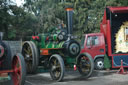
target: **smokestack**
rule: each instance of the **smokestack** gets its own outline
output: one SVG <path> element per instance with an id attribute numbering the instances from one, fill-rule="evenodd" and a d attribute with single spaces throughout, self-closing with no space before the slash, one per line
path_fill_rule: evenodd
<path id="1" fill-rule="evenodd" d="M 72 31 L 73 27 L 72 29 L 73 25 L 72 27 L 73 21 L 72 23 L 73 19 L 73 8 L 66 8 L 67 14 L 67 27 L 68 37 L 70 40 L 71 37 Z"/>

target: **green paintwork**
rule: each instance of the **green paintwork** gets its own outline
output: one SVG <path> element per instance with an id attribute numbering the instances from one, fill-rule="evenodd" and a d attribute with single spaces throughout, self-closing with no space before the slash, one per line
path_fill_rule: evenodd
<path id="1" fill-rule="evenodd" d="M 53 36 L 53 40 L 56 41 L 57 41 L 57 34 L 54 34 Z"/>
<path id="2" fill-rule="evenodd" d="M 76 58 L 68 57 L 66 57 L 66 63 L 70 65 L 71 68 L 72 66 L 73 68 L 74 64 L 76 64 Z"/>
<path id="3" fill-rule="evenodd" d="M 64 43 L 64 41 L 58 42 L 57 41 L 57 34 L 54 34 L 52 37 L 53 40 L 49 41 L 48 41 L 45 39 L 49 36 L 47 35 L 41 34 L 37 35 L 40 37 L 41 41 L 39 42 L 32 39 L 32 40 L 36 45 L 37 47 L 42 48 L 64 48 L 62 47 Z"/>
<path id="4" fill-rule="evenodd" d="M 54 44 L 52 42 L 48 42 L 48 43 L 45 48 L 54 48 Z"/>
<path id="5" fill-rule="evenodd" d="M 11 77 L 9 76 L 5 77 L 0 77 L 0 82 L 5 81 L 11 80 Z"/>
<path id="6" fill-rule="evenodd" d="M 53 28 L 49 33 L 50 34 L 38 34 L 38 35 L 40 39 L 39 41 L 33 40 L 32 38 L 32 40 L 36 45 L 38 48 L 39 49 L 55 48 L 59 48 L 57 49 L 53 49 L 49 50 L 49 52 L 51 55 L 50 56 L 53 54 L 58 54 L 62 56 L 65 61 L 65 64 L 71 67 L 73 67 L 74 64 L 76 64 L 76 58 L 75 57 L 73 58 L 69 56 L 67 56 L 66 52 L 64 55 L 63 50 L 64 50 L 63 47 L 64 43 L 65 45 L 65 41 L 59 41 L 58 39 L 58 35 L 61 31 L 61 30 L 57 28 Z M 42 59 L 40 58 L 40 60 L 44 60 Z"/>

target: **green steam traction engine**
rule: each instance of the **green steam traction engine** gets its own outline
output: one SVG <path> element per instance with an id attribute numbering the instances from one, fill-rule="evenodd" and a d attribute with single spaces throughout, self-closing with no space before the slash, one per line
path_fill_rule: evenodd
<path id="1" fill-rule="evenodd" d="M 32 36 L 32 40 L 30 41 L 25 41 L 22 48 L 22 53 L 25 59 L 27 68 L 27 72 L 30 73 L 35 73 L 37 69 L 38 66 L 44 66 L 49 68 L 50 72 L 50 74 L 53 80 L 60 81 L 63 79 L 65 70 L 65 67 L 74 67 L 75 70 L 77 66 L 79 72 L 87 78 L 88 77 L 91 75 L 94 67 L 93 61 L 91 57 L 87 54 L 80 54 L 81 48 L 80 49 L 80 44 L 75 40 L 74 39 L 72 35 L 72 20 L 73 10 L 72 8 L 68 8 L 66 9 L 67 13 L 67 29 L 62 27 L 54 29 L 52 32 L 42 34 L 38 34 L 38 36 Z"/>

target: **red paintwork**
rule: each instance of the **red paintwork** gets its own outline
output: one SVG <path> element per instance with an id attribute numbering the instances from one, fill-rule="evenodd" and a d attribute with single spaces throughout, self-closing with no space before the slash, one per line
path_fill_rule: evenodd
<path id="1" fill-rule="evenodd" d="M 123 65 L 123 60 L 121 60 L 121 64 L 120 68 L 117 73 L 120 74 L 127 74 L 127 70 L 125 73 Z"/>
<path id="2" fill-rule="evenodd" d="M 39 40 L 39 36 L 32 36 L 32 39 L 35 40 L 37 40 L 35 39 Z"/>
<path id="3" fill-rule="evenodd" d="M 4 50 L 3 46 L 0 45 L 0 49 L 1 51 L 0 56 L 1 58 L 4 54 Z"/>
<path id="4" fill-rule="evenodd" d="M 12 68 L 13 70 L 12 75 L 12 79 L 14 83 L 14 85 L 20 85 L 21 77 L 22 77 L 21 70 L 22 69 L 21 66 L 21 62 L 19 56 L 15 56 L 12 63 Z"/>
<path id="5" fill-rule="evenodd" d="M 7 73 L 14 72 L 14 70 L 5 70 L 3 71 L 4 70 L 0 71 L 0 75 L 2 73 Z"/>
<path id="6" fill-rule="evenodd" d="M 107 55 L 111 57 L 112 57 L 112 68 L 118 68 L 120 67 L 115 67 L 113 61 L 113 56 L 124 55 L 128 55 L 128 54 L 112 54 L 111 41 L 111 31 L 110 20 L 107 20 L 106 17 L 106 10 L 105 10 L 103 19 L 100 25 L 100 32 L 103 33 L 106 40 L 106 45 L 108 46 L 107 50 L 108 48 L 108 54 Z M 128 12 L 128 7 L 108 7 L 113 13 L 117 13 Z M 128 67 L 128 66 L 124 66 L 124 67 Z"/>
<path id="7" fill-rule="evenodd" d="M 47 49 L 40 49 L 40 55 L 50 55 L 49 50 Z"/>
<path id="8" fill-rule="evenodd" d="M 47 42 L 49 39 L 49 37 L 47 37 L 46 40 Z"/>
<path id="9" fill-rule="evenodd" d="M 128 7 L 108 7 L 111 11 L 113 13 L 123 13 L 128 11 Z"/>
<path id="10" fill-rule="evenodd" d="M 12 69 L 10 70 L 4 70 L 0 71 L 0 74 L 5 73 L 11 73 L 12 74 L 12 78 L 14 85 L 20 85 L 21 77 L 22 73 L 21 75 L 21 68 L 22 70 L 21 66 L 21 62 L 19 56 L 15 56 L 12 63 Z"/>
<path id="11" fill-rule="evenodd" d="M 87 52 L 88 53 L 92 56 L 93 60 L 94 59 L 96 55 L 104 55 L 105 54 L 105 46 L 104 37 L 102 33 L 93 33 L 89 34 L 86 34 L 85 36 L 85 40 L 84 47 L 81 51 L 81 53 Z M 87 44 L 87 40 L 88 36 L 98 36 L 99 38 L 99 45 L 95 45 L 94 47 L 94 45 L 90 46 L 85 45 Z M 100 49 L 103 49 L 104 51 L 104 52 L 100 52 Z"/>
<path id="12" fill-rule="evenodd" d="M 110 20 L 107 20 L 106 15 L 106 11 L 105 9 L 103 19 L 100 25 L 100 33 L 95 33 L 87 34 L 85 35 L 86 39 L 84 43 L 84 47 L 81 51 L 81 53 L 87 52 L 88 53 L 93 57 L 94 60 L 96 58 L 94 57 L 98 55 L 102 55 L 106 54 L 106 52 L 102 53 L 98 52 L 100 51 L 98 50 L 102 48 L 105 49 L 105 45 L 107 45 L 107 52 L 108 54 L 107 55 L 111 57 L 112 61 L 112 68 L 118 68 L 120 67 L 115 67 L 113 61 L 113 56 L 124 55 L 128 55 L 128 54 L 112 54 L 111 39 L 111 31 Z M 100 38 L 100 44 L 102 44 L 96 47 L 94 47 L 92 46 L 90 50 L 90 48 L 86 46 L 87 41 L 87 37 L 90 36 L 95 36 L 99 35 L 104 38 Z M 128 7 L 106 7 L 113 13 L 121 13 L 128 12 Z M 128 66 L 124 66 L 124 67 L 128 67 Z M 101 41 L 102 39 L 102 43 Z"/>

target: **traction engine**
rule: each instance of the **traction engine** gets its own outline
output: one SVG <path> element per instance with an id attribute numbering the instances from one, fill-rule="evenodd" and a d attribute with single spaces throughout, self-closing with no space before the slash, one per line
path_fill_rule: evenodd
<path id="1" fill-rule="evenodd" d="M 74 36 L 72 36 L 72 20 L 73 10 L 72 8 L 68 8 L 66 9 L 67 13 L 67 28 L 65 28 L 62 26 L 59 27 L 61 28 L 54 28 L 50 31 L 47 33 L 38 34 L 37 36 L 32 36 L 32 37 L 31 41 L 25 41 L 22 48 L 22 53 L 25 59 L 27 67 L 27 72 L 30 73 L 35 73 L 39 65 L 40 66 L 48 67 L 49 71 L 50 69 L 50 74 L 53 80 L 60 81 L 63 79 L 65 71 L 65 67 L 68 68 L 77 67 L 79 72 L 86 77 L 88 77 L 90 76 L 92 72 L 94 67 L 93 63 L 93 59 L 87 54 L 80 54 L 80 52 L 81 48 L 79 43 L 74 39 Z"/>
<path id="2" fill-rule="evenodd" d="M 18 53 L 12 57 L 11 55 L 11 51 L 9 45 L 5 42 L 2 41 L 2 37 L 0 35 L 0 85 L 1 83 L 5 84 L 6 80 L 7 82 L 12 81 L 13 85 L 24 85 L 25 82 L 26 70 L 24 58 L 20 53 Z"/>

